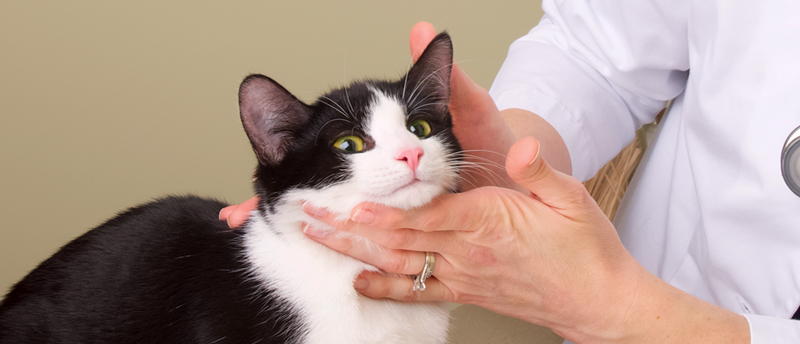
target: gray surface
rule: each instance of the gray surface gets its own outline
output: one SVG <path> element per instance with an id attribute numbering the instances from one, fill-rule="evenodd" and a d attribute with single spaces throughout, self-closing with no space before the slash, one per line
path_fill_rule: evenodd
<path id="1" fill-rule="evenodd" d="M 549 329 L 528 323 L 521 320 L 501 315 L 473 305 L 460 305 L 451 312 L 451 323 L 448 344 L 479 344 L 490 343 L 494 344 L 513 343 L 560 344 L 564 341 Z"/>

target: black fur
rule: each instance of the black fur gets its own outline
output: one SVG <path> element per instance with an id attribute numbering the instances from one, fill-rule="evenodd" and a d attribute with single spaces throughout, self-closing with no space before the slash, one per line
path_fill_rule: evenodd
<path id="1" fill-rule="evenodd" d="M 232 230 L 216 218 L 224 203 L 188 196 L 165 198 L 128 210 L 71 242 L 17 283 L 0 304 L 0 344 L 41 343 L 284 343 L 303 336 L 303 327 L 294 309 L 251 276 L 251 266 L 244 260 L 243 231 Z M 332 148 L 333 141 L 342 135 L 360 133 L 370 143 L 362 127 L 374 88 L 406 101 L 409 123 L 423 117 L 433 125 L 433 135 L 444 136 L 452 151 L 459 151 L 447 108 L 452 49 L 448 35 L 444 34 L 436 38 L 407 76 L 395 82 L 363 81 L 329 93 L 312 105 L 303 104 L 277 83 L 263 75 L 252 75 L 244 80 L 240 89 L 240 104 L 243 124 L 259 161 L 256 173 L 255 190 L 262 200 L 262 209 L 269 208 L 279 195 L 294 187 L 321 187 L 349 177 L 343 152 Z"/>
<path id="2" fill-rule="evenodd" d="M 268 98 L 275 103 L 262 108 L 255 116 L 263 115 L 275 108 L 283 110 L 292 109 L 293 115 L 283 117 L 290 123 L 283 123 L 280 132 L 281 140 L 274 140 L 275 133 L 272 126 L 267 130 L 254 130 L 255 133 L 272 133 L 272 139 L 250 137 L 254 147 L 261 141 L 281 141 L 280 146 L 286 151 L 279 160 L 266 161 L 262 158 L 255 174 L 256 178 L 255 188 L 264 207 L 270 208 L 277 197 L 288 189 L 296 187 L 322 187 L 349 177 L 346 161 L 341 152 L 334 149 L 331 144 L 339 137 L 355 133 L 366 139 L 368 144 L 371 139 L 362 127 L 374 94 L 369 89 L 374 88 L 403 101 L 408 113 L 407 124 L 419 119 L 426 119 L 433 125 L 432 135 L 438 135 L 445 138 L 451 152 L 460 151 L 460 147 L 452 131 L 453 126 L 447 104 L 449 100 L 449 84 L 452 62 L 452 47 L 450 39 L 445 32 L 435 38 L 406 76 L 392 82 L 370 80 L 357 82 L 324 95 L 312 105 L 303 104 L 276 82 L 264 75 L 252 75 L 247 77 L 240 88 L 240 99 L 247 99 L 247 93 L 273 93 L 277 89 L 287 93 L 281 96 L 261 97 Z M 248 117 L 253 115 L 244 112 L 250 106 L 240 103 L 244 123 L 251 121 Z M 265 85 L 258 89 L 247 89 L 258 80 Z M 256 156 L 268 156 L 260 153 L 256 147 Z M 419 107 L 422 103 L 431 105 Z"/>
<path id="3" fill-rule="evenodd" d="M 224 204 L 195 197 L 170 197 L 128 210 L 66 245 L 16 285 L 0 305 L 0 343 L 211 343 L 224 337 L 223 343 L 279 343 L 287 342 L 293 330 L 300 327 L 289 306 L 275 299 L 256 281 L 248 278 L 247 265 L 242 260 L 240 240 L 241 232 L 231 230 L 216 217 Z"/>

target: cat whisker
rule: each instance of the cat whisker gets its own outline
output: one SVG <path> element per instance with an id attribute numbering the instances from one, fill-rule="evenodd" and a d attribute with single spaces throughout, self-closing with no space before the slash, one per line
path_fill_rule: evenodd
<path id="1" fill-rule="evenodd" d="M 474 153 L 481 153 L 485 156 L 487 152 L 490 155 L 494 155 L 501 158 L 504 162 L 507 158 L 507 155 L 499 153 L 489 150 L 465 150 L 461 152 L 464 158 L 464 159 L 473 161 L 478 162 L 489 164 L 505 171 L 505 167 L 504 163 L 501 163 L 487 157 L 476 154 Z"/>
<path id="2" fill-rule="evenodd" d="M 477 186 L 477 185 L 468 179 L 466 178 L 468 177 L 472 177 L 471 175 L 465 176 L 459 175 L 457 178 L 457 184 L 462 184 L 459 182 L 464 182 L 469 184 L 473 189 L 478 187 Z"/>
<path id="3" fill-rule="evenodd" d="M 479 164 L 485 167 L 489 168 L 493 168 L 497 170 L 505 171 L 505 165 L 496 162 L 489 159 L 487 159 L 479 157 L 471 157 L 472 159 L 464 161 L 464 163 L 468 163 Z"/>
<path id="4" fill-rule="evenodd" d="M 349 110 L 350 118 L 355 118 L 354 113 L 355 115 L 355 112 L 351 102 L 350 99 L 348 92 L 349 87 L 345 87 L 344 90 L 345 94 L 345 98 L 347 107 Z"/>
<path id="5" fill-rule="evenodd" d="M 331 123 L 338 121 L 351 122 L 347 120 L 340 118 L 336 118 L 331 120 L 330 120 L 321 126 L 317 133 L 316 132 L 315 140 L 315 144 L 318 144 L 318 139 L 320 134 L 323 130 L 324 127 Z"/>
<path id="6" fill-rule="evenodd" d="M 452 63 L 443 66 L 435 70 L 417 83 L 409 96 L 410 100 L 407 102 L 412 104 L 416 102 L 416 97 L 419 96 L 418 90 L 419 92 L 422 86 L 429 82 L 428 78 L 434 77 L 434 80 L 444 87 L 449 89 L 449 79 L 446 85 L 439 74 L 440 71 L 446 68 L 451 68 L 453 64 Z"/>
<path id="7" fill-rule="evenodd" d="M 495 155 L 501 157 L 505 160 L 507 158 L 506 154 L 499 153 L 495 151 L 489 150 L 471 149 L 473 150 L 462 150 L 462 153 L 468 154 L 472 156 L 476 156 L 475 155 L 471 153 L 487 153 Z"/>
<path id="8" fill-rule="evenodd" d="M 428 103 L 424 103 L 417 105 L 413 108 L 412 108 L 410 113 L 420 113 L 424 114 L 426 113 L 422 110 L 434 106 L 444 106 L 448 104 L 444 102 L 426 102 Z"/>
<path id="9" fill-rule="evenodd" d="M 349 114 L 351 114 L 351 118 L 355 118 L 352 116 L 355 112 L 350 101 L 350 98 L 348 92 L 349 87 L 344 87 L 343 89 L 345 93 L 345 99 L 347 102 L 347 107 L 349 110 Z M 343 73 L 343 79 L 346 83 L 347 77 L 347 52 L 345 48 L 344 52 Z"/>
<path id="10" fill-rule="evenodd" d="M 330 107 L 347 118 L 352 120 L 355 118 L 353 114 L 346 111 L 344 107 L 343 107 L 338 103 L 334 100 L 329 97 L 325 96 L 321 96 L 319 99 L 320 102 Z M 349 97 L 347 97 L 348 99 L 348 103 L 349 101 Z"/>
<path id="11" fill-rule="evenodd" d="M 471 166 L 463 167 L 459 176 L 462 177 L 470 177 L 477 182 L 476 176 L 480 176 L 490 181 L 494 184 L 500 184 L 502 178 L 496 173 L 490 169 L 483 166 L 475 165 L 477 166 Z"/>
<path id="12" fill-rule="evenodd" d="M 472 174 L 477 174 L 497 184 L 504 179 L 496 170 L 505 170 L 504 166 L 492 160 L 477 156 L 468 156 L 474 159 L 473 161 L 465 160 L 460 160 L 451 162 L 452 165 L 460 170 L 463 175 L 472 176 Z M 449 158 L 451 159 L 455 159 L 455 154 Z"/>
<path id="13" fill-rule="evenodd" d="M 441 81 L 441 77 L 439 74 L 440 71 L 448 68 L 452 68 L 453 64 L 452 64 L 447 64 L 435 70 L 429 74 L 424 78 L 417 83 L 410 96 L 413 104 L 414 98 L 420 94 L 416 93 L 421 89 L 421 85 L 422 86 L 429 82 L 429 78 L 434 77 L 434 81 L 438 82 L 441 86 L 445 87 L 449 87 L 449 79 L 446 85 L 442 79 Z"/>

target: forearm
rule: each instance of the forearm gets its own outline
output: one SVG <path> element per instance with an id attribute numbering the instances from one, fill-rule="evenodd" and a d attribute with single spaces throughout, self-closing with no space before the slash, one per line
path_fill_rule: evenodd
<path id="1" fill-rule="evenodd" d="M 573 339 L 576 343 L 611 343 L 615 344 L 640 343 L 711 343 L 744 344 L 750 343 L 749 325 L 746 319 L 740 315 L 711 304 L 677 289 L 648 272 L 638 264 L 633 264 L 632 277 L 608 276 L 609 282 L 614 288 L 610 289 L 604 301 L 595 306 L 597 326 L 586 326 L 576 325 L 564 330 L 562 336 Z"/>
<path id="2" fill-rule="evenodd" d="M 617 343 L 694 343 L 692 342 L 742 344 L 750 343 L 748 322 L 744 317 L 699 299 L 682 291 L 647 273 L 643 283 L 651 285 L 643 287 L 646 291 L 634 306 L 639 310 L 629 312 L 628 322 L 625 326 L 633 336 Z"/>

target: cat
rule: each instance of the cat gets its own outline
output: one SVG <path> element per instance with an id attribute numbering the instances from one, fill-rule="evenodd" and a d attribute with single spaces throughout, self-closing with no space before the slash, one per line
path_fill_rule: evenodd
<path id="1" fill-rule="evenodd" d="M 444 32 L 435 38 L 405 76 L 394 82 L 372 80 L 360 81 L 322 96 L 313 105 L 304 104 L 271 78 L 252 74 L 242 81 L 239 92 L 240 118 L 258 161 L 253 186 L 261 202 L 242 229 L 232 230 L 216 217 L 225 203 L 193 196 L 165 197 L 123 212 L 62 247 L 12 288 L 0 305 L 0 343 L 445 343 L 450 315 L 443 303 L 410 303 L 369 299 L 357 293 L 352 286 L 357 275 L 364 270 L 378 271 L 375 267 L 338 253 L 305 237 L 300 226 L 304 222 L 330 229 L 301 211 L 304 200 L 345 217 L 356 204 L 369 201 L 406 209 L 421 206 L 442 193 L 456 191 L 462 151 L 453 133 L 448 106 L 453 52 L 450 37 Z"/>

